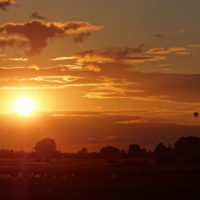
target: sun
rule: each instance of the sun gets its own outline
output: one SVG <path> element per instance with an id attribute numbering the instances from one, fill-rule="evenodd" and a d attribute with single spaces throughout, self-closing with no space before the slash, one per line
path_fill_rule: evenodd
<path id="1" fill-rule="evenodd" d="M 34 108 L 34 104 L 32 100 L 28 98 L 20 98 L 15 104 L 15 108 L 17 112 L 23 114 L 27 114 L 31 112 L 31 110 L 32 112 Z"/>

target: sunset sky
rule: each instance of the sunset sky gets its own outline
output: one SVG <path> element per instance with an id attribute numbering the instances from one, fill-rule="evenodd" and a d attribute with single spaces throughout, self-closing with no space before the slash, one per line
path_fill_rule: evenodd
<path id="1" fill-rule="evenodd" d="M 64 152 L 76 152 L 84 147 L 90 151 L 98 151 L 104 146 L 110 145 L 127 150 L 130 144 L 139 144 L 142 148 L 153 149 L 157 143 L 162 142 L 166 145 L 173 144 L 180 136 L 200 136 L 200 118 L 192 116 L 194 112 L 200 112 L 200 29 L 199 22 L 200 0 L 175 0 L 171 1 L 161 0 L 103 0 L 99 1 L 89 0 L 51 0 L 47 1 L 31 0 L 0 0 L 0 122 L 0 148 L 21 150 L 23 140 L 23 149 L 30 152 L 36 142 L 45 138 L 53 138 L 56 142 L 58 150 L 60 149 Z M 18 99 L 23 97 L 30 98 L 35 104 L 34 111 L 27 115 L 16 114 L 15 104 Z"/>

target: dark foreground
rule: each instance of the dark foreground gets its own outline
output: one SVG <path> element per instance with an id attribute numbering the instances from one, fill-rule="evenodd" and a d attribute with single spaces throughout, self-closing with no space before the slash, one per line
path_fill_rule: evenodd
<path id="1" fill-rule="evenodd" d="M 33 160 L 0 160 L 0 199 L 4 200 L 86 200 L 135 200 L 146 199 L 144 200 L 157 199 L 161 200 L 186 199 L 190 200 L 195 199 L 200 199 L 200 165 L 182 164 L 160 165 L 148 162 L 117 160 L 111 160 L 107 161 L 103 160 L 54 160 L 50 162 L 37 162 Z"/>

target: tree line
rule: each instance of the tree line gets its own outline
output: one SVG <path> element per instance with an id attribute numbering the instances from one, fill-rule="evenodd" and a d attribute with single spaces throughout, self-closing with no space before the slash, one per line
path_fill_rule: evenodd
<path id="1" fill-rule="evenodd" d="M 167 147 L 162 143 L 157 144 L 153 151 L 147 151 L 146 149 L 142 148 L 137 144 L 130 144 L 128 150 L 128 151 L 118 149 L 117 147 L 111 146 L 106 146 L 101 149 L 100 152 L 93 152 L 89 153 L 86 148 L 82 148 L 81 150 L 76 153 L 72 154 L 68 153 L 62 153 L 56 149 L 56 143 L 53 139 L 49 138 L 44 139 L 40 141 L 38 141 L 34 147 L 34 151 L 30 153 L 22 152 L 24 151 L 17 152 L 10 150 L 0 149 L 0 158 L 16 158 L 20 157 L 37 158 L 100 158 L 109 159 L 126 158 L 130 158 L 155 157 L 159 159 L 170 159 L 171 162 L 176 161 L 176 158 L 199 158 L 200 161 L 200 137 L 190 136 L 188 137 L 181 137 L 175 142 L 174 147 L 168 146 Z"/>

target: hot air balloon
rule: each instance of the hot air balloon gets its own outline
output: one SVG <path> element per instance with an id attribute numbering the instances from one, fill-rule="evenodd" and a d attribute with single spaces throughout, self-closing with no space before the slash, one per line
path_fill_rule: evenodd
<path id="1" fill-rule="evenodd" d="M 197 117 L 198 117 L 199 113 L 198 112 L 194 112 L 194 116 Z"/>

